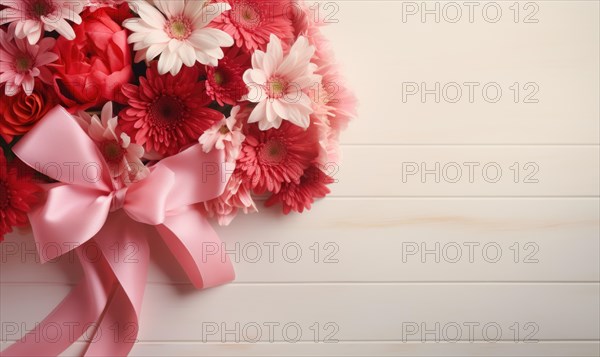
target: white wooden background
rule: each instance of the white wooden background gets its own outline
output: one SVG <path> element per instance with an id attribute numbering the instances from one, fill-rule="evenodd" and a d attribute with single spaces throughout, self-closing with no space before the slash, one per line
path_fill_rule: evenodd
<path id="1" fill-rule="evenodd" d="M 513 1 L 496 1 L 503 11 L 498 23 L 487 22 L 480 11 L 488 2 L 478 2 L 471 24 L 462 1 L 463 18 L 456 23 L 448 22 L 456 13 L 444 12 L 438 24 L 429 14 L 424 24 L 418 15 L 401 18 L 408 5 L 398 1 L 323 1 L 318 5 L 325 15 L 339 8 L 326 31 L 361 102 L 360 117 L 343 136 L 344 162 L 334 174 L 338 182 L 329 198 L 316 204 L 310 214 L 281 217 L 275 210 L 265 209 L 258 215 L 238 218 L 230 227 L 217 229 L 232 254 L 238 278 L 233 284 L 200 292 L 194 291 L 157 242 L 144 306 L 140 336 L 131 356 L 462 356 L 466 355 L 559 356 L 596 356 L 600 355 L 599 134 L 599 1 L 521 1 L 518 23 L 514 23 Z M 0 249 L 0 307 L 3 347 L 7 347 L 4 322 L 18 322 L 23 331 L 42 319 L 65 295 L 80 275 L 77 267 L 64 260 L 43 266 L 36 264 L 32 237 L 12 235 Z M 487 103 L 476 90 L 473 104 L 465 97 L 457 103 L 435 103 L 431 94 L 424 103 L 415 95 L 402 102 L 402 82 L 433 83 L 497 82 L 504 91 L 499 103 Z M 451 183 L 454 173 L 450 167 L 438 184 L 433 176 L 401 175 L 412 163 L 439 164 L 478 162 L 471 183 L 466 165 L 458 182 Z M 509 87 L 515 82 L 538 84 L 537 103 L 523 103 L 524 91 L 516 104 Z M 488 183 L 481 169 L 487 163 L 497 163 L 503 172 L 497 183 Z M 526 15 L 537 9 L 537 23 L 523 23 Z M 522 169 L 516 183 L 511 167 L 516 161 Z M 535 182 L 525 183 L 525 174 L 536 168 Z M 439 263 L 432 252 L 421 257 L 422 249 L 439 250 Z M 75 345 L 66 355 L 74 354 L 81 345 Z M 273 323 L 273 335 L 269 338 L 269 323 Z M 262 335 L 256 343 L 257 324 Z M 451 341 L 461 332 L 460 342 Z M 502 334 L 495 343 L 496 329 Z"/>

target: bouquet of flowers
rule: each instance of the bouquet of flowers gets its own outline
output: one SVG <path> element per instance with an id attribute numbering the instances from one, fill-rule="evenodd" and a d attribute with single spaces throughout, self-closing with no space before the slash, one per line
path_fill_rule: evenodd
<path id="1" fill-rule="evenodd" d="M 345 85 L 320 28 L 325 22 L 301 0 L 0 0 L 0 151 L 0 240 L 15 227 L 31 225 L 37 243 L 76 241 L 71 249 L 93 244 L 102 252 L 110 241 L 137 243 L 142 256 L 147 251 L 145 239 L 154 235 L 162 237 L 197 287 L 213 286 L 234 278 L 228 260 L 198 260 L 207 247 L 199 245 L 218 241 L 206 218 L 225 226 L 240 212 L 257 212 L 255 197 L 264 196 L 266 206 L 281 205 L 284 214 L 309 210 L 313 201 L 330 193 L 327 186 L 334 181 L 325 168 L 339 160 L 339 134 L 355 115 L 356 99 Z M 82 253 L 78 253 L 87 277 L 66 299 L 72 304 L 79 300 L 94 301 L 99 310 L 81 308 L 82 322 L 114 319 L 137 322 L 143 288 L 122 273 L 117 261 L 87 261 Z M 22 356 L 39 348 L 58 354 L 73 341 L 63 341 L 50 348 L 25 339 L 7 352 Z M 122 342 L 90 345 L 91 354 L 126 355 L 133 344 Z M 64 302 L 47 319 L 54 321 L 74 312 Z M 144 280 L 145 258 L 138 268 L 137 280 Z M 98 283 L 108 294 L 89 293 Z M 43 262 L 63 253 L 41 258 Z"/>

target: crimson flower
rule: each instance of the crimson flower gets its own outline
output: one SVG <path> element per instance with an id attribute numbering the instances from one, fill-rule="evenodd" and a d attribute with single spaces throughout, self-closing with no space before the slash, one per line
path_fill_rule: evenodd
<path id="1" fill-rule="evenodd" d="M 204 131 L 223 118 L 223 114 L 207 107 L 212 102 L 206 94 L 203 82 L 199 81 L 200 73 L 199 66 L 191 67 L 182 67 L 181 71 L 175 76 L 169 74 L 159 75 L 156 63 L 152 63 L 146 73 L 146 78 L 140 77 L 140 85 L 126 84 L 122 87 L 122 92 L 127 98 L 128 107 L 120 111 L 119 127 L 132 138 L 135 143 L 144 146 L 147 152 L 156 153 L 162 156 L 169 156 L 175 154 L 188 145 L 197 142 Z"/>
<path id="2" fill-rule="evenodd" d="M 9 166 L 5 157 L 2 149 L 0 149 L 0 243 L 4 238 L 5 234 L 12 232 L 12 227 L 26 225 L 28 222 L 27 214 L 30 210 L 33 204 L 37 203 L 37 193 L 40 192 L 40 188 L 32 182 L 32 177 L 28 175 L 18 175 L 18 169 L 13 166 Z"/>

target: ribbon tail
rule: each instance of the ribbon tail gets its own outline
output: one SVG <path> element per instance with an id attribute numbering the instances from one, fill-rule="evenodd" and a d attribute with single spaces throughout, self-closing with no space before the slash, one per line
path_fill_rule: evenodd
<path id="1" fill-rule="evenodd" d="M 207 288 L 223 284 L 234 280 L 235 276 L 233 267 L 218 236 L 206 218 L 197 210 L 192 207 L 188 207 L 175 215 L 167 217 L 163 224 L 155 227 L 196 288 Z"/>
<path id="2" fill-rule="evenodd" d="M 109 266 L 111 275 L 115 277 L 112 295 L 100 319 L 97 329 L 84 354 L 86 356 L 119 357 L 128 355 L 137 340 L 139 329 L 139 320 L 148 271 L 150 252 L 146 237 L 156 234 L 148 226 L 132 222 L 123 211 L 112 213 L 103 228 L 94 239 L 100 248 L 103 258 Z"/>
<path id="3" fill-rule="evenodd" d="M 87 259 L 86 252 L 94 242 L 90 242 L 76 249 L 78 256 L 83 268 L 84 276 L 78 284 L 46 318 L 21 339 L 10 346 L 2 352 L 2 356 L 26 357 L 41 356 L 57 356 L 80 338 L 100 317 L 106 305 L 112 280 L 107 278 L 106 271 L 107 267 Z M 58 326 L 59 330 L 57 337 L 50 340 L 44 337 L 44 332 L 48 328 L 56 329 Z"/>

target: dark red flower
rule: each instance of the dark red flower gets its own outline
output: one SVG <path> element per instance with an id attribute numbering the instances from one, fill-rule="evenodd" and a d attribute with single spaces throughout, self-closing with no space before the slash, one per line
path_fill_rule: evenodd
<path id="1" fill-rule="evenodd" d="M 4 235 L 11 232 L 13 227 L 26 225 L 28 222 L 27 214 L 38 199 L 37 195 L 40 191 L 40 187 L 33 183 L 32 178 L 29 174 L 19 174 L 17 167 L 8 164 L 2 149 L 0 149 L 0 241 L 4 240 Z"/>
<path id="2" fill-rule="evenodd" d="M 122 87 L 122 92 L 127 98 L 128 106 L 121 111 L 119 125 L 123 131 L 129 135 L 135 143 L 144 146 L 147 152 L 153 152 L 162 156 L 175 154 L 188 145 L 197 141 L 204 131 L 223 118 L 223 114 L 207 107 L 211 102 L 210 98 L 206 95 L 203 81 L 199 81 L 200 71 L 199 66 L 191 67 L 184 66 L 175 77 L 170 74 L 158 75 L 157 64 L 153 63 L 146 73 L 147 78 L 141 77 L 139 86 L 127 84 Z"/>
<path id="3" fill-rule="evenodd" d="M 301 213 L 306 209 L 310 209 L 312 204 L 316 198 L 322 198 L 331 192 L 327 186 L 335 181 L 320 169 L 313 165 L 306 170 L 301 178 L 299 183 L 292 182 L 283 184 L 280 191 L 270 197 L 264 204 L 268 207 L 280 203 L 283 205 L 283 210 L 284 214 L 289 214 L 292 210 Z"/>
<path id="4" fill-rule="evenodd" d="M 236 47 L 231 47 L 225 54 L 224 58 L 220 60 L 217 67 L 207 66 L 206 71 L 207 75 L 206 86 L 207 93 L 212 99 L 217 101 L 222 107 L 226 104 L 231 105 L 236 105 L 240 98 L 248 93 L 248 89 L 243 79 L 243 74 L 250 66 L 250 56 L 240 50 Z"/>

